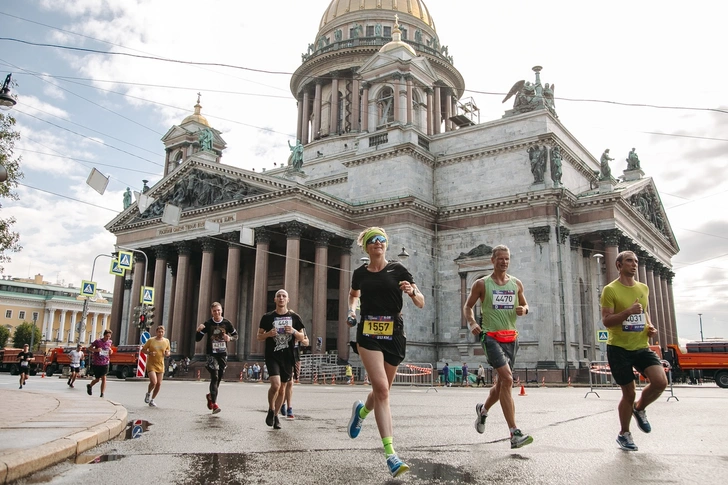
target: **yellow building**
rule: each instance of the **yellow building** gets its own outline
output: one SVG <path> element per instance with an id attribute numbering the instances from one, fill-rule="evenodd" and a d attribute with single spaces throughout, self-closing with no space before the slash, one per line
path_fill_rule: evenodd
<path id="1" fill-rule="evenodd" d="M 84 343 L 94 341 L 108 325 L 112 302 L 112 294 L 99 290 L 95 301 L 89 301 L 85 325 L 78 334 L 78 323 L 82 320 L 84 299 L 80 294 L 80 289 L 71 285 L 67 286 L 56 285 L 43 281 L 43 276 L 39 274 L 32 279 L 0 279 L 0 324 L 11 330 L 11 337 L 16 327 L 25 322 L 35 322 L 41 330 L 41 340 L 48 346 L 66 345 L 79 341 Z"/>

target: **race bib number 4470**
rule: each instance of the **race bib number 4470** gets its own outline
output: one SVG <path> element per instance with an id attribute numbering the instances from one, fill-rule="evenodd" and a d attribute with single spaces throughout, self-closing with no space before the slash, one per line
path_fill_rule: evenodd
<path id="1" fill-rule="evenodd" d="M 622 330 L 625 332 L 641 332 L 644 330 L 646 321 L 644 312 L 639 314 L 633 314 L 628 317 L 622 324 Z"/>
<path id="2" fill-rule="evenodd" d="M 492 299 L 492 309 L 498 309 L 511 310 L 515 308 L 516 296 L 516 292 L 512 290 L 493 290 Z"/>

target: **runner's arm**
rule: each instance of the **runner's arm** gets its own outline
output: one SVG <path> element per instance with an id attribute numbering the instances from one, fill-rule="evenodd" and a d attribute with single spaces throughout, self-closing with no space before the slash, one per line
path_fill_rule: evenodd
<path id="1" fill-rule="evenodd" d="M 523 316 L 529 313 L 529 307 L 525 297 L 523 284 L 520 280 L 516 279 L 516 283 L 518 288 L 518 294 L 519 306 L 515 308 L 517 316 Z"/>

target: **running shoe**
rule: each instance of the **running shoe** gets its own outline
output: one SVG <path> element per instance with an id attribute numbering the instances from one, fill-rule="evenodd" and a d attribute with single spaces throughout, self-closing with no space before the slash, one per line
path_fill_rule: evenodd
<path id="1" fill-rule="evenodd" d="M 221 412 L 221 408 L 215 403 L 213 403 L 212 408 L 212 414 L 217 414 Z"/>
<path id="2" fill-rule="evenodd" d="M 157 406 L 153 399 L 151 399 L 148 404 L 149 404 L 150 407 L 157 407 Z"/>
<path id="3" fill-rule="evenodd" d="M 87 393 L 88 395 L 92 395 L 92 388 L 91 384 L 87 384 L 86 389 L 87 387 Z"/>
<path id="4" fill-rule="evenodd" d="M 405 463 L 395 454 L 387 455 L 387 463 L 390 472 L 393 477 L 397 477 L 409 471 L 409 466 Z"/>
<path id="5" fill-rule="evenodd" d="M 618 435 L 616 441 L 622 450 L 629 451 L 638 451 L 638 448 L 633 441 L 632 436 L 630 432 L 625 432 L 624 434 Z"/>
<path id="6" fill-rule="evenodd" d="M 72 384 L 70 384 L 71 389 L 72 388 L 74 388 L 76 387 Z"/>
<path id="7" fill-rule="evenodd" d="M 151 395 L 148 391 L 145 395 L 144 402 L 148 404 L 149 402 L 150 404 Z"/>
<path id="8" fill-rule="evenodd" d="M 485 430 L 485 425 L 486 419 L 488 415 L 486 411 L 483 415 L 483 403 L 477 403 L 476 406 L 476 411 L 477 417 L 474 424 L 475 428 L 478 433 L 483 434 Z"/>
<path id="9" fill-rule="evenodd" d="M 295 418 L 291 407 L 288 407 L 286 415 L 286 418 L 289 420 L 294 420 Z"/>
<path id="10" fill-rule="evenodd" d="M 286 406 L 284 403 L 281 407 L 281 412 L 280 412 L 282 416 L 285 416 L 286 414 Z"/>
<path id="11" fill-rule="evenodd" d="M 633 415 L 636 421 L 638 426 L 643 432 L 647 433 L 651 433 L 651 425 L 647 419 L 645 410 L 638 411 L 637 409 L 633 407 Z"/>
<path id="12" fill-rule="evenodd" d="M 206 393 L 207 407 L 210 411 L 211 410 L 213 409 L 213 405 L 214 403 L 212 402 L 211 395 L 209 392 L 207 395 Z"/>
<path id="13" fill-rule="evenodd" d="M 271 409 L 269 409 L 267 413 L 265 421 L 267 426 L 273 426 L 274 424 L 274 411 Z"/>
<path id="14" fill-rule="evenodd" d="M 511 448 L 513 449 L 522 447 L 529 444 L 533 442 L 533 438 L 529 435 L 523 435 L 520 429 L 516 429 L 512 434 L 511 439 Z"/>
<path id="15" fill-rule="evenodd" d="M 364 419 L 360 417 L 359 411 L 365 406 L 360 400 L 354 403 L 352 409 L 352 413 L 347 430 L 348 436 L 353 439 L 354 439 L 359 435 Z M 395 454 L 390 456 L 396 456 Z"/>
<path id="16" fill-rule="evenodd" d="M 101 392 L 100 397 L 103 398 L 104 396 L 103 392 L 102 394 Z"/>
<path id="17" fill-rule="evenodd" d="M 279 420 L 278 416 L 274 416 L 274 421 L 273 428 L 276 429 L 281 429 L 280 421 Z"/>
<path id="18" fill-rule="evenodd" d="M 24 387 L 21 385 L 20 384 L 19 389 L 22 389 Z"/>
<path id="19" fill-rule="evenodd" d="M 71 384 L 70 379 L 67 381 L 67 385 L 70 386 L 71 386 Z"/>

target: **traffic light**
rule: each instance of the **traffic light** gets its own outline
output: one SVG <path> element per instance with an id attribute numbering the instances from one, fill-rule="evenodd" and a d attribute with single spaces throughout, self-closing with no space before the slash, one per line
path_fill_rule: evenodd
<path id="1" fill-rule="evenodd" d="M 148 328 L 152 327 L 154 324 L 154 313 L 155 307 L 153 306 L 148 306 L 145 313 L 146 313 L 146 324 Z"/>
<path id="2" fill-rule="evenodd" d="M 139 321 L 138 325 L 140 329 L 146 330 L 147 326 L 147 317 L 143 312 L 139 317 Z"/>

